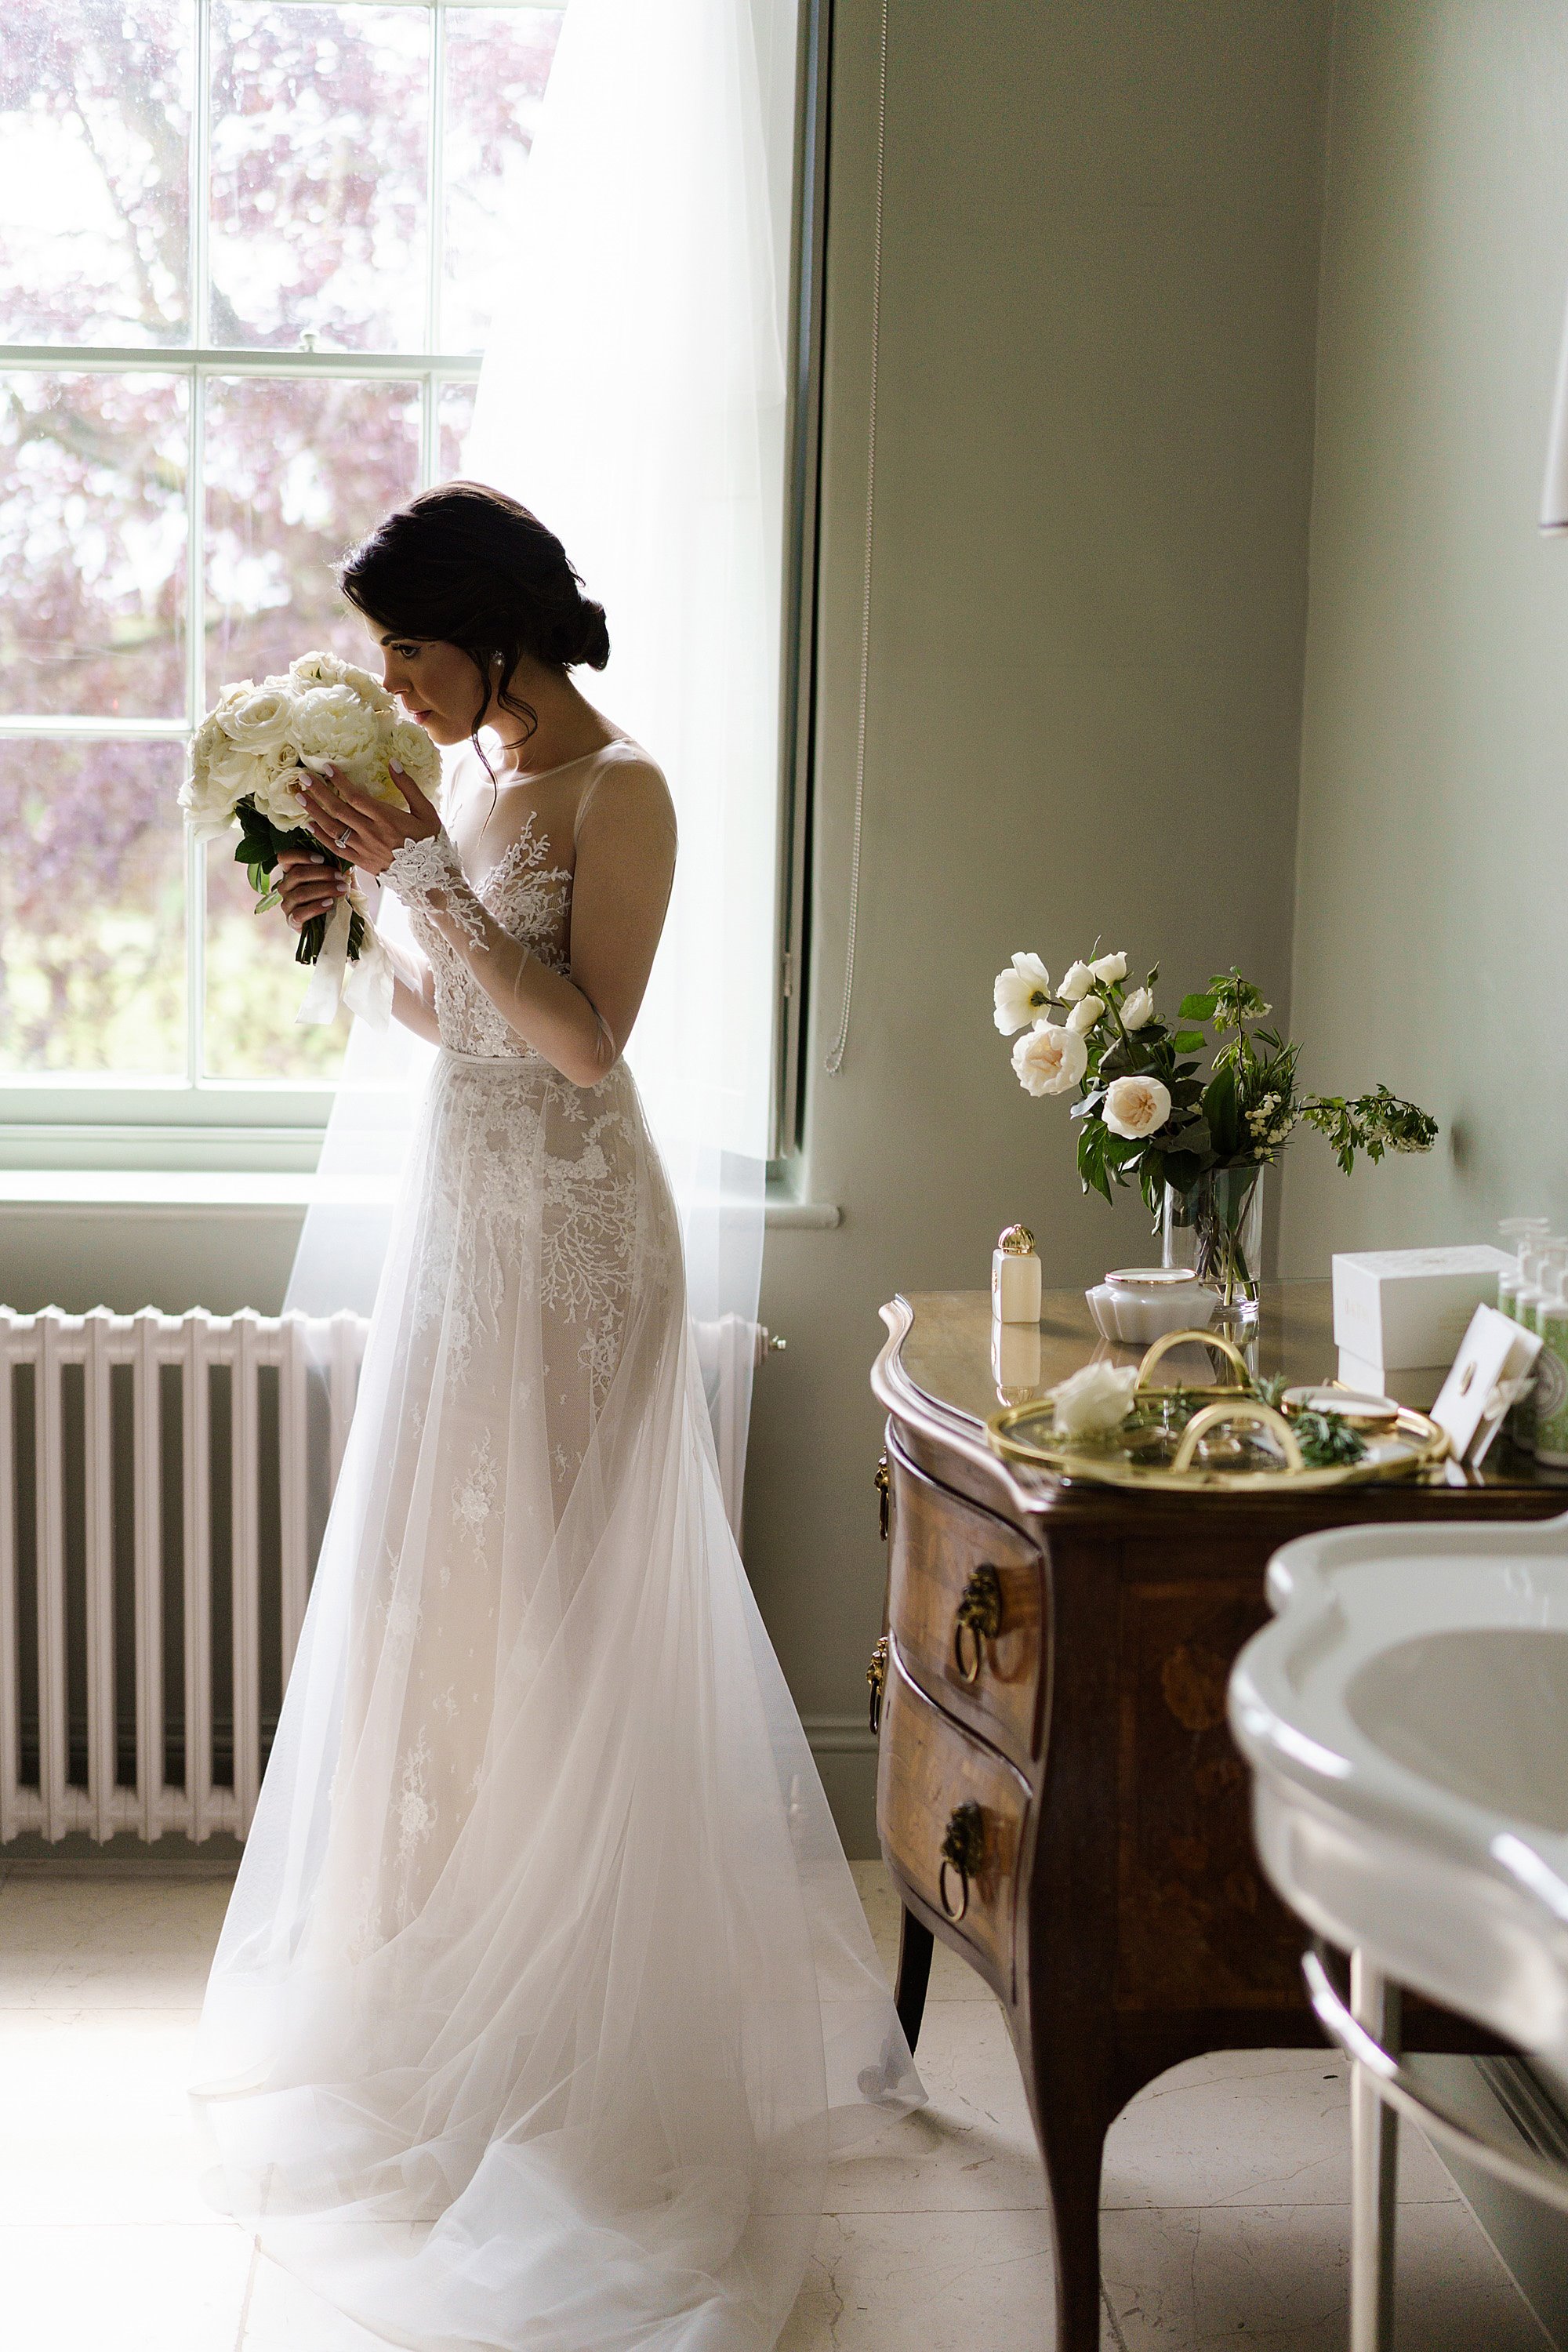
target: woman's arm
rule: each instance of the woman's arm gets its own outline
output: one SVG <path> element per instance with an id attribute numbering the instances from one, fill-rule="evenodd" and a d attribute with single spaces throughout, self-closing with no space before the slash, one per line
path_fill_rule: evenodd
<path id="1" fill-rule="evenodd" d="M 400 774 L 409 813 L 392 811 L 342 781 L 304 788 L 317 836 L 334 842 L 347 826 L 351 836 L 344 852 L 436 921 L 517 1035 L 578 1086 L 593 1086 L 606 1075 L 623 1050 L 643 998 L 668 901 L 676 848 L 675 819 L 664 781 L 652 766 L 618 762 L 595 793 L 579 826 L 572 907 L 570 977 L 553 972 L 497 924 L 473 891 L 431 804 Z"/>

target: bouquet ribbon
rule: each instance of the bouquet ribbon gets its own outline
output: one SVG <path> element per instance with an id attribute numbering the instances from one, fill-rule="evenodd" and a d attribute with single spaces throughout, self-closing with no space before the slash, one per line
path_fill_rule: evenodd
<path id="1" fill-rule="evenodd" d="M 362 893 L 353 887 L 335 905 L 296 1019 L 297 1025 L 326 1024 L 334 1018 L 342 1002 L 376 1030 L 384 1030 L 390 1022 L 393 1000 L 394 974 L 388 952 L 371 922 Z M 365 929 L 357 959 L 350 962 L 348 950 L 352 911 L 360 913 Z"/>

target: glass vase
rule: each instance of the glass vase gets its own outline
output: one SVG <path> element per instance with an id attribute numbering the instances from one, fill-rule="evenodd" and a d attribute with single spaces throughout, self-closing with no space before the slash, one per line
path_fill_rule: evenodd
<path id="1" fill-rule="evenodd" d="M 1166 1266 L 1191 1267 L 1221 1295 L 1221 1320 L 1246 1325 L 1257 1322 L 1262 1248 L 1264 1167 L 1255 1163 L 1208 1170 L 1189 1191 L 1165 1187 L 1162 1223 L 1163 1262 Z"/>

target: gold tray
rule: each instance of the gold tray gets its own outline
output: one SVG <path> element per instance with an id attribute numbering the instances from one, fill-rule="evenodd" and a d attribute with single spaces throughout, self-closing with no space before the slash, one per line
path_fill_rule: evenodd
<path id="1" fill-rule="evenodd" d="M 1186 1424 L 1172 1461 L 1141 1462 L 1112 1445 L 1058 1440 L 1053 1434 L 1054 1408 L 1048 1396 L 997 1412 L 986 1423 L 990 1443 L 1003 1457 L 1048 1473 L 1066 1483 L 1079 1481 L 1164 1492 L 1300 1493 L 1415 1476 L 1442 1462 L 1448 1451 L 1447 1435 L 1430 1417 L 1402 1406 L 1391 1420 L 1366 1434 L 1366 1451 L 1357 1462 L 1318 1467 L 1305 1465 L 1288 1416 L 1245 1392 L 1249 1378 L 1244 1360 L 1232 1343 L 1213 1330 L 1166 1333 L 1149 1349 L 1140 1364 L 1134 1397 L 1144 1400 L 1177 1394 L 1204 1401 Z M 1276 1437 L 1286 1458 L 1282 1468 L 1227 1467 L 1195 1462 L 1196 1446 L 1218 1430 L 1251 1424 Z M 1227 1386 L 1154 1384 L 1149 1375 L 1168 1349 L 1190 1342 L 1222 1353 L 1235 1369 L 1237 1381 Z"/>

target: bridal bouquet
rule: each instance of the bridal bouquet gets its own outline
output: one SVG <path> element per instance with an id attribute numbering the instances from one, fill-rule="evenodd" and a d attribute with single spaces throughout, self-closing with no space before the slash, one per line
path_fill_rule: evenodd
<path id="1" fill-rule="evenodd" d="M 304 771 L 322 774 L 334 766 L 363 791 L 393 806 L 407 805 L 390 772 L 394 763 L 430 797 L 439 789 L 440 758 L 428 734 L 401 715 L 394 699 L 368 671 L 316 651 L 295 659 L 287 674 L 227 686 L 195 733 L 180 801 L 195 839 L 205 842 L 240 828 L 235 860 L 246 866 L 260 911 L 278 902 L 272 877 L 282 850 L 301 847 L 346 873 L 350 862 L 323 848 L 310 831 L 299 788 Z M 356 886 L 330 914 L 313 918 L 300 929 L 295 961 L 316 969 L 298 1017 L 300 1022 L 330 1022 L 342 1001 L 383 1025 L 391 1008 L 391 966 Z"/>
<path id="2" fill-rule="evenodd" d="M 1382 1086 L 1354 1099 L 1300 1094 L 1295 1076 L 1300 1047 L 1264 1024 L 1272 1009 L 1237 969 L 1213 978 L 1206 992 L 1182 997 L 1173 1027 L 1155 1006 L 1158 966 L 1130 990 L 1128 958 L 1120 952 L 1073 962 L 1055 988 L 1038 956 L 1019 952 L 994 983 L 994 1023 L 1003 1035 L 1016 1035 L 1011 1056 L 1019 1083 L 1034 1097 L 1078 1094 L 1070 1116 L 1079 1122 L 1078 1165 L 1082 1186 L 1112 1200 L 1112 1187 L 1137 1181 L 1151 1210 L 1164 1216 L 1166 1264 L 1188 1262 L 1218 1284 L 1225 1304 L 1256 1297 L 1261 1168 L 1276 1160 L 1299 1123 L 1321 1132 L 1348 1174 L 1359 1151 L 1375 1164 L 1386 1152 L 1420 1153 L 1431 1150 L 1438 1129 L 1430 1116 Z M 1205 1076 L 1197 1056 L 1213 1055 Z"/>

